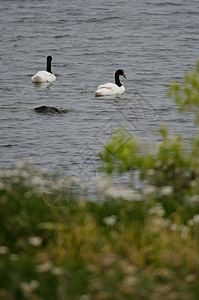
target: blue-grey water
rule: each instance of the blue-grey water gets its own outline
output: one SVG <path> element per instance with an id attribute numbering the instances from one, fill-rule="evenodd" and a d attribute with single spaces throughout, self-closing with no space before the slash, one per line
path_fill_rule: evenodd
<path id="1" fill-rule="evenodd" d="M 95 175 L 99 162 L 97 154 L 110 139 L 114 128 L 125 126 L 129 133 L 135 134 L 142 140 L 150 141 L 157 138 L 150 131 L 163 122 L 167 124 L 173 134 L 184 134 L 188 139 L 195 132 L 192 114 L 180 114 L 172 100 L 165 96 L 171 81 L 181 79 L 186 71 L 194 69 L 194 64 L 199 58 L 199 0 L 126 0 L 122 1 L 102 0 L 33 0 L 0 0 L 0 156 L 0 165 L 8 167 L 25 158 L 33 158 L 36 163 L 52 172 L 63 172 L 63 168 L 68 167 L 67 174 L 89 177 Z M 99 83 L 114 82 L 114 73 L 119 68 L 123 68 L 127 75 L 127 79 L 121 79 L 127 91 L 122 97 L 94 98 L 94 92 Z M 58 80 L 50 87 L 35 87 L 31 81 L 31 76 L 40 70 L 45 70 L 47 54 L 53 56 L 52 69 Z M 69 110 L 67 114 L 46 116 L 37 115 L 33 109 L 41 104 Z"/>

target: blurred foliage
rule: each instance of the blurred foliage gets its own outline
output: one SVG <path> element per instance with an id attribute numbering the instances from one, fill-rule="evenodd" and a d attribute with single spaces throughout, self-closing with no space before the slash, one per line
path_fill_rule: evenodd
<path id="1" fill-rule="evenodd" d="M 190 143 L 189 148 L 180 136 L 169 136 L 167 129 L 164 125 L 160 130 L 161 138 L 161 142 L 154 143 L 153 148 L 145 143 L 142 143 L 132 136 L 128 134 L 123 130 L 116 131 L 111 141 L 100 154 L 100 158 L 104 162 L 102 170 L 110 174 L 130 174 L 129 186 L 135 186 L 137 178 L 141 182 L 142 190 L 144 194 L 152 193 L 154 201 L 161 202 L 166 210 L 167 216 L 178 210 L 182 211 L 181 216 L 183 222 L 186 223 L 187 219 L 190 215 L 195 213 L 195 210 L 189 209 L 192 205 L 193 199 L 197 200 L 197 195 L 199 195 L 199 135 L 196 136 Z"/>
<path id="2" fill-rule="evenodd" d="M 28 163 L 19 164 L 12 169 L 0 169 L 0 299 L 61 300 L 91 300 L 152 299 L 179 300 L 198 299 L 199 261 L 198 257 L 199 249 L 199 134 L 186 144 L 181 136 L 171 136 L 166 126 L 159 128 L 160 142 L 151 145 L 141 142 L 137 138 L 126 133 L 124 129 L 115 132 L 112 139 L 99 154 L 103 165 L 102 170 L 107 173 L 108 178 L 96 178 L 88 182 L 76 177 L 60 179 L 43 173 Z M 171 86 L 172 95 L 176 97 L 180 91 L 179 105 L 183 104 L 184 110 L 187 92 L 184 85 L 188 84 L 192 95 L 192 85 L 187 81 L 175 89 Z M 124 176 L 130 180 L 126 186 L 119 186 L 110 179 L 110 175 Z M 95 201 L 88 201 L 89 186 Z M 193 85 L 195 94 L 197 85 Z M 139 180 L 139 187 L 135 186 Z"/>
<path id="3" fill-rule="evenodd" d="M 1 221 L 0 228 L 0 299 L 61 299 L 78 299 L 82 300 L 91 299 L 197 299 L 199 291 L 198 281 L 199 277 L 199 267 L 198 260 L 199 240 L 198 236 L 199 224 L 199 207 L 198 202 L 191 203 L 187 212 L 187 221 L 184 225 L 183 213 L 184 206 L 169 214 L 164 207 L 165 195 L 155 197 L 149 192 L 140 193 L 140 198 L 133 198 L 128 200 L 109 198 L 104 194 L 104 199 L 100 201 L 88 201 L 82 196 L 76 196 L 69 199 L 66 195 L 65 190 L 53 187 L 53 191 L 48 188 L 47 179 L 41 176 L 32 174 L 34 181 L 20 175 L 23 169 L 16 173 L 16 168 L 6 174 L 7 170 L 1 170 L 0 203 L 1 207 L 0 214 Z M 45 182 L 46 192 L 40 192 L 40 182 Z M 61 207 L 56 203 L 55 198 L 61 199 L 62 193 Z M 106 187 L 103 191 L 110 189 L 108 180 Z M 48 193 L 48 202 L 46 202 L 46 193 Z M 175 198 L 171 198 L 174 203 Z"/>
<path id="4" fill-rule="evenodd" d="M 184 79 L 182 83 L 179 83 L 175 82 L 171 83 L 168 95 L 173 98 L 176 103 L 181 111 L 189 109 L 190 110 L 195 113 L 196 120 L 197 124 L 199 120 L 199 71 L 199 61 L 196 62 L 196 67 L 195 71 L 192 71 L 185 74 Z"/>

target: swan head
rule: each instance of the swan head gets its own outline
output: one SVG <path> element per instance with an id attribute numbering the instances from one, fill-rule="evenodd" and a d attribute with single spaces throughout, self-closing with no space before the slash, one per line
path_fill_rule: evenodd
<path id="1" fill-rule="evenodd" d="M 115 80 L 116 86 L 117 84 L 120 88 L 122 85 L 120 81 L 119 76 L 122 75 L 125 79 L 126 77 L 126 75 L 122 69 L 118 69 L 115 73 Z"/>
<path id="2" fill-rule="evenodd" d="M 118 75 L 120 75 L 124 77 L 125 78 L 126 78 L 126 74 L 125 73 L 122 69 L 118 69 L 115 74 L 116 75 L 120 76 Z"/>

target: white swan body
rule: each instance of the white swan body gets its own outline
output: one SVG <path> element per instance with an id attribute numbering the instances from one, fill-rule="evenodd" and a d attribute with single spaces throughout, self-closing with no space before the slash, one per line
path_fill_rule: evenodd
<path id="1" fill-rule="evenodd" d="M 103 96 L 116 95 L 120 95 L 124 94 L 125 90 L 125 87 L 123 85 L 121 86 L 120 87 L 113 83 L 107 83 L 103 85 L 99 85 L 96 91 L 95 92 L 95 96 Z"/>
<path id="2" fill-rule="evenodd" d="M 120 95 L 124 94 L 125 90 L 125 87 L 120 83 L 119 76 L 121 75 L 126 78 L 126 75 L 123 70 L 120 69 L 116 71 L 115 76 L 115 83 L 108 83 L 101 85 L 100 84 L 95 92 L 95 96 L 109 96 Z"/>
<path id="3" fill-rule="evenodd" d="M 56 80 L 56 76 L 51 72 L 51 64 L 52 58 L 53 57 L 49 56 L 47 58 L 47 66 L 46 71 L 39 71 L 31 78 L 32 82 L 37 83 L 43 83 L 54 82 Z"/>
<path id="4" fill-rule="evenodd" d="M 39 71 L 31 78 L 32 82 L 37 83 L 43 83 L 54 82 L 56 79 L 55 75 L 46 71 Z"/>

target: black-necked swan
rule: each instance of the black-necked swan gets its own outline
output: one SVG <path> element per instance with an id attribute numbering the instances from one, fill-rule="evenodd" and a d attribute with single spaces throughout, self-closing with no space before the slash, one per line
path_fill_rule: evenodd
<path id="1" fill-rule="evenodd" d="M 47 66 L 46 71 L 39 71 L 31 78 L 32 82 L 37 83 L 43 83 L 54 82 L 56 79 L 55 75 L 52 73 L 51 68 L 51 64 L 52 58 L 53 57 L 49 56 L 47 58 Z"/>
<path id="2" fill-rule="evenodd" d="M 119 77 L 121 74 L 125 79 L 126 77 L 126 75 L 122 69 L 118 69 L 115 73 L 115 83 L 108 83 L 101 85 L 100 84 L 95 92 L 95 96 L 107 96 L 116 95 L 120 95 L 124 94 L 125 90 L 125 88 L 121 83 Z"/>

